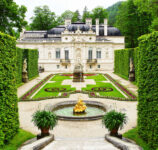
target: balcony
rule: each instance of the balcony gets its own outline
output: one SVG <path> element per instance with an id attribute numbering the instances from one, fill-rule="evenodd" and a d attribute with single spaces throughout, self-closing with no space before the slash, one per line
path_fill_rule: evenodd
<path id="1" fill-rule="evenodd" d="M 96 64 L 97 63 L 97 59 L 87 59 L 87 63 L 90 64 Z"/>
<path id="2" fill-rule="evenodd" d="M 70 59 L 60 59 L 60 63 L 63 65 L 67 65 L 70 64 Z"/>

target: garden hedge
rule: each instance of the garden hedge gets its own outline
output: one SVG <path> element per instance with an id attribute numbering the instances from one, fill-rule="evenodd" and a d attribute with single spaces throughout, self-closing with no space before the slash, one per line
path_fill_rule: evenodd
<path id="1" fill-rule="evenodd" d="M 137 72 L 137 49 L 139 48 L 132 49 L 134 48 L 129 48 L 127 49 L 115 50 L 114 53 L 114 72 L 119 75 L 126 78 L 127 79 L 129 78 L 130 64 L 130 58 L 132 58 L 134 62 L 135 73 L 136 72 Z M 137 77 L 137 73 L 136 74 L 136 79 Z"/>
<path id="2" fill-rule="evenodd" d="M 31 79 L 38 76 L 38 50 L 36 49 L 25 49 L 25 55 L 27 58 L 27 64 L 28 78 Z"/>
<path id="3" fill-rule="evenodd" d="M 143 36 L 139 38 L 139 52 L 138 73 L 138 86 L 139 88 L 138 93 L 138 132 L 141 138 L 147 142 L 151 148 L 151 150 L 155 150 L 158 146 L 158 32 L 154 32 L 152 33 L 147 35 L 143 35 Z"/>
<path id="4" fill-rule="evenodd" d="M 22 82 L 22 77 L 23 65 L 24 59 L 27 59 L 27 67 L 28 77 L 30 81 L 33 78 L 38 76 L 38 50 L 36 49 L 27 49 L 17 48 L 17 84 L 23 83 Z"/>
<path id="5" fill-rule="evenodd" d="M 16 67 L 16 62 L 17 58 L 16 53 L 16 39 L 8 35 L 1 33 L 0 34 L 0 146 L 4 145 L 5 143 L 10 141 L 15 134 L 17 133 L 19 126 L 18 112 L 17 101 L 18 103 L 16 84 L 16 78 L 17 74 Z"/>
<path id="6" fill-rule="evenodd" d="M 22 82 L 22 77 L 23 63 L 23 54 L 24 56 L 23 52 L 24 54 L 24 49 L 18 48 L 17 49 L 17 75 L 16 80 L 17 78 L 17 84 L 23 83 Z"/>

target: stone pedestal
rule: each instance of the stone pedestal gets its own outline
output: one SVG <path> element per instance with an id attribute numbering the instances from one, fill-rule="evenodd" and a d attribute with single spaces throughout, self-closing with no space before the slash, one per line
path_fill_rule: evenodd
<path id="1" fill-rule="evenodd" d="M 129 81 L 135 81 L 135 72 L 134 71 L 130 71 L 129 74 Z"/>
<path id="2" fill-rule="evenodd" d="M 81 64 L 77 64 L 74 69 L 73 76 L 73 82 L 84 82 L 84 79 L 83 68 Z"/>
<path id="3" fill-rule="evenodd" d="M 29 82 L 28 81 L 28 76 L 27 72 L 22 72 L 22 81 L 25 83 Z"/>

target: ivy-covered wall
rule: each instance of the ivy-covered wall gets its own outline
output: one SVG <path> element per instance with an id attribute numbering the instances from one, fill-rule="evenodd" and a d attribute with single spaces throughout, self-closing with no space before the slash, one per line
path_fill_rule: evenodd
<path id="1" fill-rule="evenodd" d="M 139 48 L 132 49 L 134 48 L 130 48 L 128 49 L 116 50 L 114 53 L 114 72 L 119 75 L 126 78 L 127 79 L 129 78 L 130 64 L 130 58 L 132 58 L 134 62 L 135 73 L 135 77 L 137 81 L 137 49 Z"/>
<path id="2" fill-rule="evenodd" d="M 17 84 L 18 84 L 22 83 L 22 79 L 23 63 L 24 59 L 27 59 L 27 67 L 28 77 L 30 81 L 33 78 L 38 76 L 38 50 L 36 49 L 25 49 L 17 48 Z"/>
<path id="3" fill-rule="evenodd" d="M 18 112 L 17 101 L 18 103 L 16 84 L 16 78 L 17 74 L 16 67 L 16 59 L 17 61 L 16 53 L 16 39 L 12 37 L 2 33 L 0 33 L 0 146 L 4 145 L 7 142 L 12 139 L 13 136 L 17 133 L 19 126 Z"/>
<path id="4" fill-rule="evenodd" d="M 139 38 L 139 52 L 138 73 L 138 77 L 139 75 L 138 82 L 138 88 L 139 86 L 138 95 L 138 129 L 140 137 L 141 137 L 150 145 L 151 149 L 152 150 L 156 150 L 157 147 L 158 149 L 158 32 L 154 32 L 151 34 L 145 35 Z"/>

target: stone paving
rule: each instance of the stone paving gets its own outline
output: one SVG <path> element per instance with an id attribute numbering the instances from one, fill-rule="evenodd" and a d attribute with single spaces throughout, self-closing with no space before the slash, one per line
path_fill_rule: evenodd
<path id="1" fill-rule="evenodd" d="M 93 150 L 92 146 L 92 143 L 95 145 L 100 145 L 100 147 L 93 146 L 95 150 L 100 150 L 104 149 L 111 150 L 116 149 L 115 147 L 111 147 L 110 144 L 105 141 L 98 141 L 97 139 L 104 139 L 105 134 L 109 133 L 108 132 L 102 125 L 101 120 L 98 120 L 94 121 L 58 121 L 58 125 L 50 132 L 55 135 L 55 141 L 51 144 L 51 148 L 49 149 L 72 150 L 70 149 L 77 150 L 89 150 L 89 149 Z M 101 102 L 109 109 L 115 109 L 120 110 L 126 113 L 128 117 L 128 123 L 124 126 L 123 130 L 122 130 L 118 132 L 122 133 L 136 126 L 137 118 L 137 102 L 130 102 L 111 100 L 107 99 L 95 98 L 89 98 L 88 95 L 84 94 L 72 94 L 69 98 L 53 99 L 46 100 L 33 102 L 20 102 L 18 103 L 19 111 L 20 123 L 20 127 L 37 135 L 40 131 L 35 127 L 31 121 L 32 119 L 32 115 L 36 110 L 45 108 L 48 105 L 53 105 L 58 103 L 59 102 L 74 100 L 77 100 L 79 96 L 86 100 L 97 101 Z M 42 73 L 39 77 L 28 83 L 24 85 L 18 89 L 18 96 L 22 95 L 22 93 L 24 93 L 35 84 L 45 77 L 51 73 Z M 122 84 L 123 82 L 128 83 L 127 86 L 133 90 L 133 92 L 136 92 L 136 86 L 133 86 L 128 80 L 127 82 L 123 79 L 118 77 L 114 74 L 109 74 L 114 78 L 118 80 Z M 74 149 L 73 145 L 77 145 Z M 91 139 L 95 139 L 93 142 L 91 140 Z M 87 148 L 86 145 L 90 145 Z M 77 142 L 79 141 L 84 141 L 82 142 Z M 70 141 L 66 141 L 66 139 L 68 140 Z M 104 147 L 106 144 L 106 148 Z M 109 145 L 109 149 L 107 149 L 108 147 Z M 103 147 L 101 146 L 104 145 Z"/>

